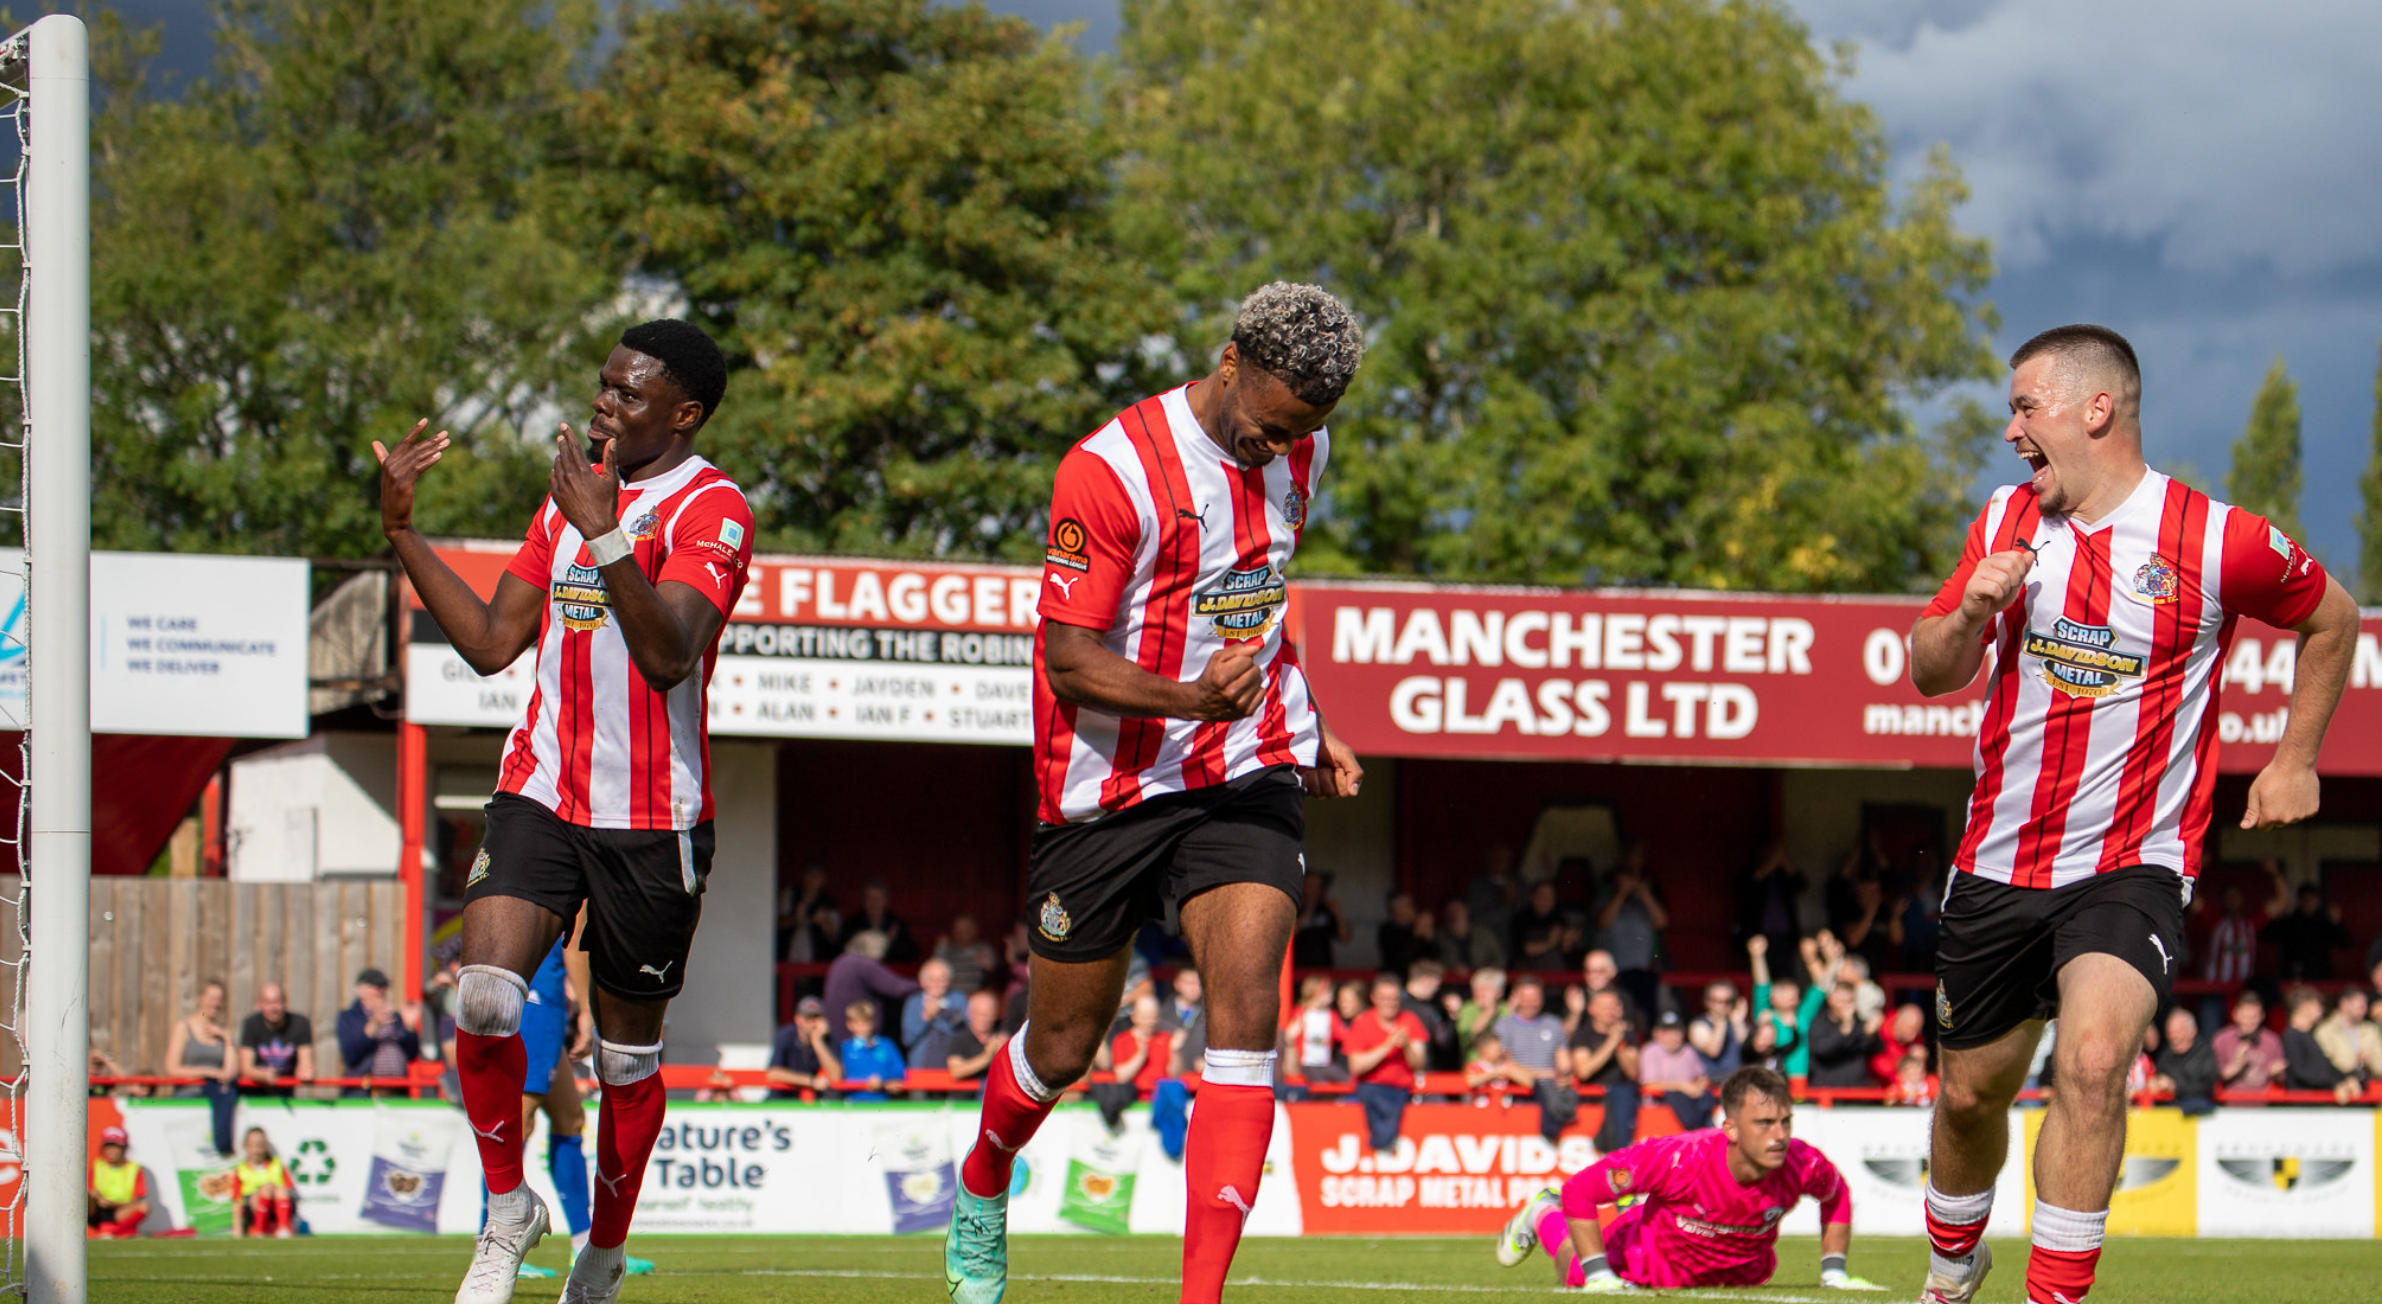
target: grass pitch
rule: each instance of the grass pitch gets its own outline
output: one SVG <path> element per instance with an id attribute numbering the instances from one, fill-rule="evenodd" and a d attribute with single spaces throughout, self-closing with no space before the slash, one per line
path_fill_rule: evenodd
<path id="1" fill-rule="evenodd" d="M 324 1237 L 285 1241 L 160 1241 L 94 1244 L 91 1251 L 92 1300 L 108 1304 L 425 1304 L 451 1300 L 471 1251 L 465 1238 Z M 621 1304 L 881 1304 L 933 1304 L 944 1299 L 939 1237 L 737 1237 L 639 1236 L 630 1248 L 660 1265 L 657 1274 L 627 1282 Z M 1376 1298 L 1475 1304 L 1544 1299 L 1557 1288 L 1543 1255 L 1511 1271 L 1497 1267 L 1488 1238 L 1309 1238 L 1252 1238 L 1240 1248 L 1227 1294 L 1246 1304 L 1343 1304 Z M 2113 1240 L 2105 1253 L 2091 1304 L 2368 1304 L 2382 1294 L 2382 1246 L 2372 1241 L 2208 1240 Z M 1020 1237 L 1013 1243 L 1010 1300 L 1017 1304 L 1172 1304 L 1177 1294 L 1180 1241 L 1165 1237 Z M 1855 1241 L 1853 1270 L 1890 1288 L 1875 1296 L 1828 1291 L 1818 1287 L 1818 1244 L 1814 1238 L 1783 1238 L 1774 1285 L 1753 1290 L 1665 1292 L 1670 1298 L 1840 1304 L 1914 1299 L 1925 1269 L 1924 1242 L 1915 1238 Z M 2025 1242 L 1996 1242 L 1999 1262 L 1981 1297 L 1983 1304 L 2017 1304 L 2024 1299 Z M 559 1294 L 559 1282 L 522 1282 L 517 1301 L 544 1304 Z M 532 1260 L 561 1270 L 568 1240 L 552 1236 Z"/>

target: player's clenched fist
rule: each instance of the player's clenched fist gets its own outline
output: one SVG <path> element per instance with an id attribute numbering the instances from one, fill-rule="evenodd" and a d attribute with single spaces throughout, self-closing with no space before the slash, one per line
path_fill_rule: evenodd
<path id="1" fill-rule="evenodd" d="M 1212 656 L 1195 686 L 1199 698 L 1191 714 L 1193 718 L 1210 721 L 1230 721 L 1245 718 L 1254 712 L 1262 699 L 1265 686 L 1264 670 L 1256 663 L 1257 644 L 1252 641 L 1231 641 Z"/>
<path id="2" fill-rule="evenodd" d="M 423 472 L 440 459 L 450 442 L 449 432 L 441 431 L 427 439 L 422 436 L 430 421 L 424 417 L 393 450 L 376 439 L 371 444 L 380 466 L 380 501 L 385 533 L 395 533 L 409 528 L 415 483 Z"/>
<path id="3" fill-rule="evenodd" d="M 1972 621 L 1980 623 L 2010 606 L 2023 591 L 2024 582 L 2034 563 L 2034 554 L 2024 549 L 2014 548 L 1986 556 L 1978 562 L 1971 574 L 1962 597 L 1962 614 Z"/>

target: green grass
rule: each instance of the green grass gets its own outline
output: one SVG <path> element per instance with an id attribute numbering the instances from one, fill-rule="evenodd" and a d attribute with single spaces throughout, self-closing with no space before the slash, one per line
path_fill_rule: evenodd
<path id="1" fill-rule="evenodd" d="M 470 1253 L 464 1238 L 331 1237 L 293 1241 L 155 1241 L 92 1246 L 92 1299 L 101 1304 L 393 1304 L 450 1300 Z M 939 1237 L 639 1237 L 631 1249 L 658 1262 L 658 1274 L 626 1283 L 621 1304 L 694 1304 L 799 1301 L 803 1304 L 933 1303 L 943 1298 Z M 1249 1304 L 1348 1304 L 1353 1299 L 1446 1299 L 1485 1303 L 1544 1299 L 1555 1286 L 1544 1257 L 1510 1271 L 1497 1267 L 1487 1238 L 1390 1238 L 1251 1239 L 1241 1247 L 1227 1294 Z M 2109 1245 L 2091 1304 L 2230 1304 L 2367 1304 L 2382 1287 L 2382 1247 L 2370 1241 L 2125 1240 Z M 1173 1304 L 1181 1244 L 1171 1238 L 1020 1237 L 1012 1249 L 1012 1304 Z M 1785 1238 L 1776 1283 L 1757 1290 L 1669 1292 L 1674 1298 L 1791 1301 L 1905 1301 L 1915 1298 L 1926 1258 L 1916 1238 L 1855 1242 L 1853 1270 L 1890 1287 L 1884 1295 L 1849 1295 L 1818 1288 L 1816 1240 Z M 2024 1242 L 1996 1243 L 2000 1263 L 1981 1298 L 1987 1304 L 2023 1301 Z M 517 1301 L 545 1304 L 559 1294 L 559 1282 L 524 1282 Z M 564 1267 L 568 1242 L 552 1237 L 532 1258 L 546 1266 Z"/>

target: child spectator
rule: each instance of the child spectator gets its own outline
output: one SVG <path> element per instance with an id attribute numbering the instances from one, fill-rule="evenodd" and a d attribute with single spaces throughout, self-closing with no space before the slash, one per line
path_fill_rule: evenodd
<path id="1" fill-rule="evenodd" d="M 846 1099 L 861 1102 L 881 1102 L 888 1099 L 888 1092 L 901 1090 L 906 1070 L 906 1064 L 899 1049 L 891 1040 L 876 1034 L 879 1010 L 873 1001 L 859 1000 L 846 1007 L 845 1016 L 848 1036 L 839 1053 L 846 1080 L 862 1083 L 862 1089 L 851 1093 Z"/>
<path id="2" fill-rule="evenodd" d="M 1832 984 L 1835 964 L 1822 962 L 1818 940 L 1806 937 L 1798 943 L 1799 953 L 1813 979 L 1808 989 L 1791 976 L 1773 978 L 1768 963 L 1769 940 L 1757 934 L 1746 942 L 1754 983 L 1752 1006 L 1759 1011 L 1758 1021 L 1770 1027 L 1775 1041 L 1776 1068 L 1792 1080 L 1808 1075 L 1808 1032 Z"/>
<path id="3" fill-rule="evenodd" d="M 98 1156 L 91 1162 L 87 1185 L 87 1225 L 92 1236 L 103 1239 L 134 1237 L 151 1209 L 144 1171 L 127 1157 L 128 1135 L 122 1127 L 109 1126 L 102 1131 Z"/>
<path id="4" fill-rule="evenodd" d="M 1375 978 L 1371 991 L 1371 1006 L 1350 1022 L 1345 1039 L 1349 1070 L 1356 1083 L 1356 1095 L 1366 1117 L 1370 1145 L 1377 1153 L 1392 1149 L 1396 1144 L 1404 1111 L 1417 1084 L 1416 1071 L 1426 1063 L 1428 1032 L 1414 1015 L 1402 1009 L 1404 988 L 1397 974 L 1385 970 Z"/>
<path id="5" fill-rule="evenodd" d="M 2323 998 L 2314 989 L 2296 985 L 2284 994 L 2288 1025 L 2281 1038 L 2285 1066 L 2284 1085 L 2290 1090 L 2331 1092 L 2337 1104 L 2346 1104 L 2357 1095 L 2361 1086 L 2353 1073 L 2345 1073 L 2330 1061 L 2313 1033 L 2325 1014 Z"/>
<path id="6" fill-rule="evenodd" d="M 1475 1042 L 1473 1058 L 1463 1069 L 1467 1086 L 1476 1090 L 1495 1084 L 1502 1084 L 1528 1091 L 1533 1087 L 1537 1077 L 1531 1071 L 1517 1064 L 1506 1054 L 1502 1041 L 1492 1032 L 1485 1033 Z M 1484 1091 L 1474 1097 L 1476 1104 L 1488 1104 L 1493 1096 Z"/>
<path id="7" fill-rule="evenodd" d="M 1665 1010 L 1656 1020 L 1651 1043 L 1639 1052 L 1639 1088 L 1642 1099 L 1668 1107 L 1684 1129 L 1693 1130 L 1708 1125 L 1713 1101 L 1701 1057 L 1686 1042 L 1686 1027 L 1675 1010 Z"/>
<path id="8" fill-rule="evenodd" d="M 1896 1073 L 1886 1101 L 1887 1105 L 1924 1107 L 1933 1105 L 1938 1085 L 1938 1078 L 1928 1071 L 1928 1057 L 1921 1046 L 1904 1054 L 1897 1063 Z"/>
<path id="9" fill-rule="evenodd" d="M 2219 1075 L 2218 1059 L 2208 1040 L 2199 1036 L 2197 1019 L 2180 1005 L 2170 1011 L 2165 1024 L 2165 1043 L 2153 1057 L 2154 1072 L 2149 1085 L 2154 1094 L 2172 1097 L 2177 1108 L 2187 1116 L 2207 1115 L 2215 1110 L 2214 1095 Z"/>
<path id="10" fill-rule="evenodd" d="M 233 1174 L 236 1181 L 233 1236 L 270 1236 L 282 1238 L 294 1237 L 294 1188 L 286 1168 L 274 1152 L 266 1133 L 259 1127 L 251 1127 L 243 1138 L 244 1155 Z"/>
<path id="11" fill-rule="evenodd" d="M 2213 1050 L 2219 1066 L 2219 1082 L 2224 1089 L 2235 1091 L 2262 1091 L 2281 1076 L 2285 1063 L 2279 1037 L 2264 1027 L 2265 1003 L 2255 990 L 2246 988 L 2234 999 L 2230 1022 L 2213 1037 Z"/>
<path id="12" fill-rule="evenodd" d="M 1333 1004 L 1334 991 L 1327 977 L 1312 974 L 1301 980 L 1299 1005 L 1284 1035 L 1286 1041 L 1285 1054 L 1295 1068 L 1295 1075 L 1307 1082 L 1346 1082 L 1346 1069 L 1335 1058 L 1345 1028 Z"/>

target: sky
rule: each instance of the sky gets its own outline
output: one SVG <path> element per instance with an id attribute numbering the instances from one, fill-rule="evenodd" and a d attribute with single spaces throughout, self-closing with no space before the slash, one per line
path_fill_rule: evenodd
<path id="1" fill-rule="evenodd" d="M 2354 566 L 2356 486 L 2369 446 L 2382 324 L 2382 154 L 2382 5 L 2368 0 L 2300 0 L 2271 6 L 2204 0 L 1787 0 L 1823 48 L 1854 41 L 1855 67 L 1842 92 L 1871 105 L 1889 141 L 1897 176 L 1908 176 L 1935 143 L 1947 145 L 1973 190 L 1959 224 L 1993 240 L 1997 276 L 1986 295 L 2001 315 L 1995 343 L 2005 353 L 2038 329 L 2074 321 L 2097 321 L 2129 336 L 2145 365 L 2145 448 L 2156 465 L 2197 468 L 2199 486 L 2216 493 L 2259 382 L 2278 355 L 2301 385 L 2306 495 L 2301 512 L 2315 552 L 2337 566 Z M 212 30 L 205 0 L 112 0 L 128 16 L 167 23 L 166 65 L 185 73 L 203 70 Z M 1084 23 L 1079 42 L 1093 53 L 1114 47 L 1118 0 L 986 0 L 1042 24 Z M 2014 456 L 1991 459 L 1979 487 L 2020 478 Z M 1999 407 L 2000 389 L 1979 395 Z"/>

